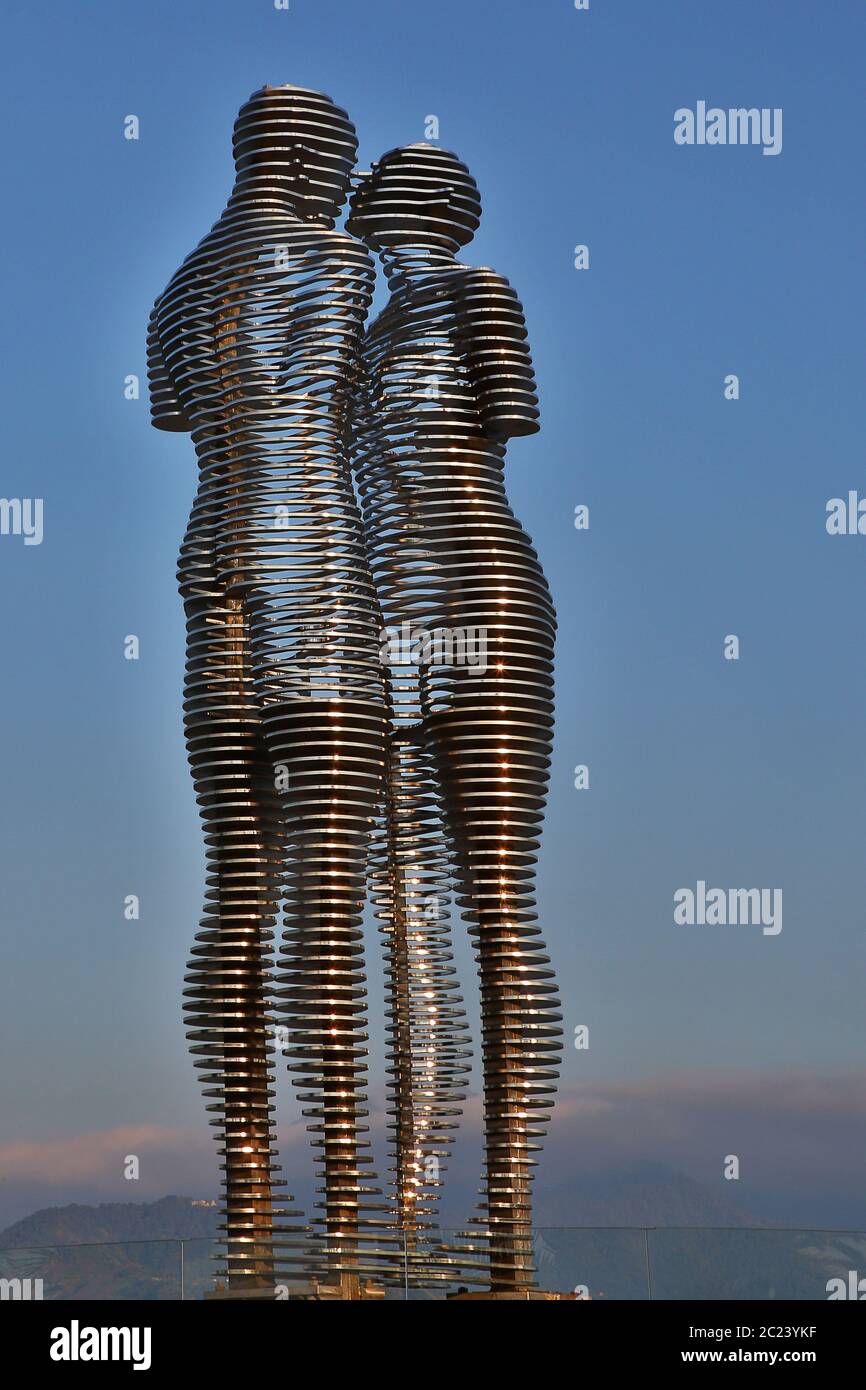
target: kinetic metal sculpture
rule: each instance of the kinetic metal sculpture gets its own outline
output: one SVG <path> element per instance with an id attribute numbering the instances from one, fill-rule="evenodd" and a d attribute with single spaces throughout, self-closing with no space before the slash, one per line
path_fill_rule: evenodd
<path id="1" fill-rule="evenodd" d="M 392 765 L 429 763 L 414 780 L 422 795 L 408 815 L 419 834 L 438 783 L 446 837 L 453 850 L 460 902 L 474 938 L 480 974 L 486 1138 L 485 1201 L 493 1287 L 516 1288 L 531 1285 L 530 1168 L 554 1089 L 561 1036 L 555 991 L 534 908 L 534 866 L 546 794 L 552 730 L 554 609 L 535 551 L 508 505 L 503 476 L 506 440 L 538 429 L 537 400 L 521 305 L 506 281 L 488 269 L 475 270 L 454 259 L 479 224 L 480 200 L 474 180 L 457 157 L 424 143 L 390 152 L 361 180 L 352 197 L 348 228 L 380 253 L 393 297 L 366 335 L 363 400 L 356 429 L 355 468 L 373 574 L 387 625 L 457 635 L 458 642 L 485 641 L 486 664 L 417 665 L 393 704 Z M 422 1091 L 410 1129 L 428 1107 Z M 395 868 L 412 869 L 396 844 Z M 397 1167 L 410 1161 L 404 1148 Z"/>
<path id="2" fill-rule="evenodd" d="M 154 424 L 192 432 L 201 475 L 178 571 L 189 624 L 185 730 L 210 859 L 209 890 L 188 980 L 190 1033 L 225 1146 L 224 1196 L 230 1282 L 273 1283 L 273 1253 L 291 1236 L 274 1217 L 271 1006 L 285 1017 L 294 1075 L 314 1121 L 332 1269 L 338 1277 L 357 1268 L 365 1195 L 365 1030 L 361 927 L 369 838 L 384 766 L 385 698 L 377 645 L 380 622 L 349 472 L 346 447 L 351 382 L 373 286 L 372 264 L 363 246 L 332 226 L 346 196 L 357 147 L 354 129 L 343 111 L 319 94 L 283 87 L 262 89 L 242 108 L 234 129 L 235 187 L 220 220 L 179 269 L 152 312 L 150 363 Z M 286 902 L 282 967 L 274 982 L 267 968 L 273 925 L 282 894 Z"/>
<path id="3" fill-rule="evenodd" d="M 375 273 L 365 246 L 333 225 L 347 194 L 357 148 L 354 127 L 330 98 L 295 87 L 265 87 L 241 109 L 233 136 L 237 181 L 222 216 L 173 277 L 151 312 L 147 354 L 154 425 L 192 433 L 200 479 L 178 567 L 187 620 L 186 739 L 207 846 L 209 886 L 185 989 L 188 1033 L 221 1143 L 226 1271 L 232 1291 L 266 1289 L 297 1264 L 343 1297 L 358 1296 L 360 1275 L 402 1276 L 407 1246 L 428 1229 L 468 1066 L 467 1034 L 451 962 L 446 904 L 453 881 L 475 936 L 481 977 L 486 1131 L 485 1215 L 493 1286 L 518 1289 L 531 1285 L 529 1169 L 554 1080 L 558 1032 L 551 978 L 535 924 L 532 885 L 551 743 L 553 609 L 534 551 L 509 509 L 501 476 L 506 438 L 536 429 L 535 395 L 520 306 L 505 280 L 453 260 L 478 223 L 478 191 L 460 161 L 428 146 L 392 152 L 358 185 L 349 226 L 383 254 L 395 294 L 362 343 Z M 366 1015 L 361 917 L 368 882 L 378 907 L 386 946 L 390 1030 L 393 1193 L 383 1198 L 371 1171 L 366 1134 Z M 322 1217 L 310 1228 L 290 1219 L 276 1157 L 272 1064 L 276 1024 L 318 1149 Z M 489 668 L 390 666 L 380 651 L 383 620 L 486 632 Z M 415 1282 L 452 1277 L 472 1256 L 412 1249 Z M 286 918 L 276 970 L 272 942 L 281 900 Z M 432 410 L 422 396 L 431 376 L 439 378 Z M 364 520 L 352 486 L 353 461 Z"/>

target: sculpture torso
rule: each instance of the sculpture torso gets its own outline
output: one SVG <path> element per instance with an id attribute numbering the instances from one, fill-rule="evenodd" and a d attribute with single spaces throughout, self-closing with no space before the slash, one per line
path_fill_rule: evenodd
<path id="1" fill-rule="evenodd" d="M 157 303 L 153 318 L 152 353 L 160 356 L 182 422 L 191 430 L 199 462 L 199 484 L 180 558 L 179 581 L 185 599 L 215 591 L 244 598 L 253 618 L 263 603 L 269 608 L 260 635 L 268 650 L 269 671 L 257 670 L 259 696 L 265 701 L 290 694 L 308 697 L 319 682 L 323 693 L 363 696 L 377 683 L 351 659 L 362 629 L 365 643 L 375 642 L 378 619 L 371 589 L 357 570 L 363 550 L 351 489 L 347 455 L 348 408 L 364 322 L 372 294 L 373 270 L 366 248 L 343 233 L 305 223 L 276 203 L 229 206 L 214 228 L 185 261 Z"/>
<path id="2" fill-rule="evenodd" d="M 365 377 L 358 413 L 354 465 L 373 571 L 386 623 L 397 625 L 408 621 L 429 629 L 490 627 L 493 613 L 511 616 L 531 611 L 531 625 L 544 624 L 551 638 L 555 622 L 549 593 L 529 539 L 512 513 L 505 489 L 503 470 L 507 435 L 534 431 L 538 413 L 521 306 L 506 280 L 487 269 L 476 269 L 451 261 L 446 267 L 404 279 L 366 335 L 364 354 Z M 446 707 L 467 670 L 427 673 L 422 700 L 430 709 Z"/>

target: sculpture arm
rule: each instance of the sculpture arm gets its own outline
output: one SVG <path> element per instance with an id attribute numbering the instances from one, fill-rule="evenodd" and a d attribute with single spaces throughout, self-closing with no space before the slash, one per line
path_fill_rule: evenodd
<path id="1" fill-rule="evenodd" d="M 498 440 L 535 433 L 539 428 L 539 413 L 535 379 L 522 306 L 516 294 L 506 279 L 487 268 L 471 270 L 463 280 L 458 298 L 458 333 L 462 353 L 478 403 L 485 434 Z"/>
<path id="2" fill-rule="evenodd" d="M 151 414 L 151 422 L 155 428 L 173 432 L 189 432 L 191 428 L 167 368 L 158 336 L 156 322 L 156 308 L 151 313 L 148 326 L 147 345 L 147 367 Z"/>

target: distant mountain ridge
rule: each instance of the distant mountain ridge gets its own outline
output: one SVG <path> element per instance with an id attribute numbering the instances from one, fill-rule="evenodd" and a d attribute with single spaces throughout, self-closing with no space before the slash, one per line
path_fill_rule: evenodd
<path id="1" fill-rule="evenodd" d="M 541 1183 L 536 1190 L 534 1202 L 534 1221 L 538 1227 L 674 1227 L 687 1226 L 725 1228 L 770 1227 L 776 1224 L 752 1213 L 736 1199 L 736 1183 L 720 1183 L 716 1189 L 661 1166 L 644 1165 L 639 1169 L 612 1169 L 584 1174 L 561 1184 Z"/>
<path id="2" fill-rule="evenodd" d="M 95 1206 L 73 1204 L 40 1210 L 0 1231 L 0 1277 L 10 1280 L 41 1279 L 44 1300 L 125 1300 L 198 1299 L 212 1286 L 219 1208 L 197 1204 L 203 1199 L 171 1196 L 151 1202 L 102 1204 Z"/>
<path id="3" fill-rule="evenodd" d="M 119 1242 L 190 1238 L 214 1238 L 219 1220 L 219 1207 L 197 1205 L 203 1200 L 179 1196 L 168 1196 L 152 1202 L 109 1203 L 96 1206 L 75 1204 L 41 1209 L 0 1231 L 0 1247 L 32 1247 L 105 1242 Z"/>
<path id="4" fill-rule="evenodd" d="M 640 1169 L 609 1170 L 584 1174 L 559 1184 L 540 1183 L 535 1191 L 534 1218 L 537 1227 L 641 1227 L 645 1226 L 770 1227 L 777 1225 L 748 1211 L 731 1196 L 663 1167 L 645 1166 Z M 150 1202 L 107 1203 L 96 1205 L 74 1204 L 40 1209 L 0 1231 L 0 1247 L 31 1247 L 89 1243 L 215 1238 L 219 1221 L 219 1207 L 201 1204 L 215 1199 L 172 1195 Z M 462 1226 L 467 1218 L 458 1216 L 441 1224 Z"/>
<path id="5" fill-rule="evenodd" d="M 725 1193 L 668 1170 L 647 1168 L 586 1174 L 557 1185 L 540 1184 L 536 1192 L 536 1233 L 534 1245 L 539 1280 L 549 1289 L 588 1288 L 595 1298 L 632 1299 L 827 1298 L 828 1278 L 845 1278 L 850 1269 L 866 1269 L 866 1237 L 859 1233 L 791 1231 L 753 1215 Z M 0 1279 L 43 1279 L 45 1300 L 107 1300 L 199 1299 L 213 1285 L 220 1208 L 189 1197 L 170 1196 L 151 1202 L 49 1207 L 38 1211 L 0 1231 Z"/>

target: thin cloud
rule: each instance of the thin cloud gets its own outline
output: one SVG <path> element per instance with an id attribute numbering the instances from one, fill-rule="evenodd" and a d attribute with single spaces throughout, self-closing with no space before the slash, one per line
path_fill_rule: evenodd
<path id="1" fill-rule="evenodd" d="M 860 1193 L 866 1156 L 866 1078 L 850 1073 L 727 1071 L 683 1071 L 636 1081 L 591 1081 L 560 1092 L 540 1170 L 546 1182 L 566 1183 L 586 1172 L 658 1165 L 705 1183 L 717 1183 L 726 1154 L 739 1155 L 742 1177 L 737 1190 L 818 1194 Z M 22 1139 L 0 1145 L 0 1194 L 9 1199 L 15 1191 L 46 1203 L 73 1200 L 84 1190 L 89 1200 L 147 1200 L 173 1192 L 204 1193 L 217 1190 L 218 1158 L 212 1132 L 204 1122 L 186 1127 L 143 1124 L 46 1139 Z M 448 1178 L 457 1189 L 477 1187 L 482 1115 L 480 1096 L 469 1097 Z M 312 1179 L 312 1167 L 303 1120 L 280 1129 L 280 1157 L 291 1187 L 303 1189 Z M 382 1092 L 377 1093 L 370 1118 L 378 1170 L 383 1175 L 385 1119 Z M 133 1184 L 123 1180 L 123 1162 L 130 1153 L 141 1159 L 141 1180 Z"/>

